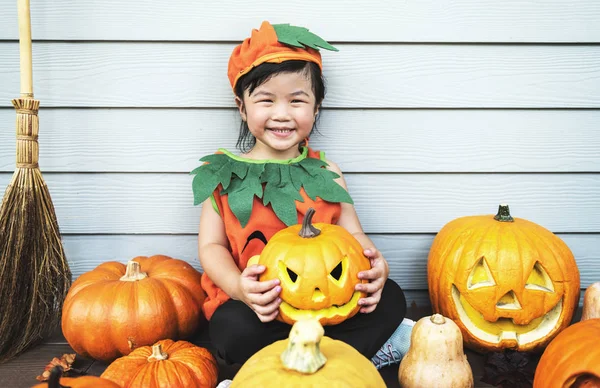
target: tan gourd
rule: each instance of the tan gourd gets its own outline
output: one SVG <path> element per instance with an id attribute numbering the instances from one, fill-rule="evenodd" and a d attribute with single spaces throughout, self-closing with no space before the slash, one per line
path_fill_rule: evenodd
<path id="1" fill-rule="evenodd" d="M 463 350 L 463 339 L 459 327 L 450 319 L 446 318 L 439 314 L 435 314 L 421 319 L 414 326 L 411 337 L 411 344 L 407 353 L 401 362 L 399 369 L 399 382 L 401 387 L 406 388 L 436 387 L 441 388 L 472 388 L 474 384 L 472 371 Z"/>
<path id="2" fill-rule="evenodd" d="M 594 318 L 600 318 L 600 282 L 594 283 L 586 289 L 584 296 L 582 314 L 581 321 Z"/>

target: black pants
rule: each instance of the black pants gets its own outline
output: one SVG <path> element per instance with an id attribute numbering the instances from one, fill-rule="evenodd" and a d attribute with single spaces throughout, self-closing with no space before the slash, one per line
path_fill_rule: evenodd
<path id="1" fill-rule="evenodd" d="M 242 364 L 251 356 L 264 347 L 274 342 L 288 337 L 292 326 L 276 320 L 266 323 L 261 322 L 254 311 L 242 302 L 234 300 L 229 300 L 217 308 L 209 323 L 209 334 L 218 356 L 228 364 Z M 405 316 L 406 312 L 406 300 L 401 288 L 393 281 L 388 279 L 384 286 L 382 297 L 375 310 L 369 314 L 358 313 L 353 317 L 337 325 L 329 326 L 324 326 L 326 336 L 343 341 L 356 349 L 370 360 L 399 325 Z"/>

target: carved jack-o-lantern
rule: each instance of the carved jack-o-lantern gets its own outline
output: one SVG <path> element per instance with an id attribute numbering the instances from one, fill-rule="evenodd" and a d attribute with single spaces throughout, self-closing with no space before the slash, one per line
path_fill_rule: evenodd
<path id="1" fill-rule="evenodd" d="M 569 325 L 579 300 L 580 285 L 579 272 L 572 253 L 563 241 L 545 228 L 530 221 L 511 217 L 507 205 L 500 205 L 498 215 L 461 217 L 446 224 L 434 239 L 428 258 L 428 283 L 433 310 L 454 320 L 461 329 L 466 345 L 475 350 L 492 351 L 508 348 L 524 351 L 540 350 L 563 329 Z"/>
<path id="2" fill-rule="evenodd" d="M 289 324 L 305 318 L 316 318 L 323 325 L 337 324 L 355 315 L 360 308 L 358 301 L 365 294 L 354 290 L 356 284 L 367 281 L 358 279 L 358 272 L 370 269 L 370 262 L 363 254 L 363 250 L 359 242 L 341 226 L 321 223 L 311 224 L 311 220 L 314 213 L 314 209 L 309 209 L 301 225 L 293 225 L 274 234 L 260 255 L 254 256 L 249 260 L 248 265 L 257 264 L 265 265 L 266 269 L 260 277 L 261 282 L 278 278 L 282 289 L 280 295 L 282 301 L 279 312 L 278 319 Z"/>

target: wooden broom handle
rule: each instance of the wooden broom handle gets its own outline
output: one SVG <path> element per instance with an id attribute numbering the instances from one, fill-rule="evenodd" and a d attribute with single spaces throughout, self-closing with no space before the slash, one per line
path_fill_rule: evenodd
<path id="1" fill-rule="evenodd" d="M 30 0 L 18 0 L 18 16 L 20 52 L 20 89 L 22 98 L 33 98 L 32 56 L 31 30 L 30 13 Z"/>

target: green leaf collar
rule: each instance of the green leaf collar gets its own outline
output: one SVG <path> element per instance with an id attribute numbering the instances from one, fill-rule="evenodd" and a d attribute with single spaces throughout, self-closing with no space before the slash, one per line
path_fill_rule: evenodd
<path id="1" fill-rule="evenodd" d="M 257 161 L 236 156 L 224 149 L 219 149 L 220 153 L 208 155 L 199 160 L 205 163 L 189 173 L 195 176 L 193 180 L 194 205 L 198 205 L 211 196 L 216 187 L 221 184 L 223 188 L 221 195 L 228 194 L 228 205 L 244 228 L 251 215 L 254 196 L 260 198 L 265 206 L 270 205 L 277 216 L 287 226 L 297 224 L 296 201 L 304 202 L 299 192 L 302 187 L 313 201 L 318 197 L 326 201 L 336 203 L 341 202 L 354 203 L 347 191 L 334 180 L 340 176 L 336 173 L 326 169 L 327 163 L 319 159 L 307 157 L 308 149 L 304 146 L 301 155 L 296 158 L 282 161 L 278 160 Z"/>

